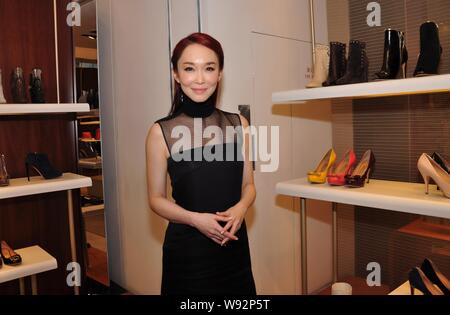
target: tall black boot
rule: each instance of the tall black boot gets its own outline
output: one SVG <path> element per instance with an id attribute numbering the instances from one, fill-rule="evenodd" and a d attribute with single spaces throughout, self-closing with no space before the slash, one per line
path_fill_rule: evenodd
<path id="1" fill-rule="evenodd" d="M 336 85 L 337 80 L 345 75 L 346 67 L 346 44 L 338 42 L 330 42 L 330 60 L 329 64 L 328 77 L 326 81 L 321 85 L 325 86 L 329 86 Z"/>
<path id="2" fill-rule="evenodd" d="M 438 68 L 442 51 L 439 38 L 439 32 L 438 25 L 434 22 L 429 21 L 422 24 L 420 28 L 420 52 L 416 68 L 413 76 L 424 76 L 429 75 L 438 74 Z"/>
<path id="3" fill-rule="evenodd" d="M 366 43 L 356 40 L 351 40 L 349 47 L 349 55 L 347 65 L 346 73 L 343 77 L 336 81 L 337 85 L 351 84 L 364 82 L 368 82 L 368 69 L 369 63 L 366 51 Z"/>
<path id="4" fill-rule="evenodd" d="M 375 80 L 395 79 L 397 76 L 401 67 L 403 71 L 403 78 L 407 77 L 406 76 L 406 65 L 408 57 L 406 46 L 404 33 L 402 32 L 390 29 L 386 29 L 385 34 L 384 51 L 383 64 L 381 70 L 375 74 Z"/>

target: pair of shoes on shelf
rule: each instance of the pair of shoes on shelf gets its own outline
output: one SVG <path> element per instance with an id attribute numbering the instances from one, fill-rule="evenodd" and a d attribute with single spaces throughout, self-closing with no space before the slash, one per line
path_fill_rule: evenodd
<path id="1" fill-rule="evenodd" d="M 409 273 L 409 282 L 411 290 L 411 295 L 414 295 L 415 288 L 416 289 L 420 290 L 423 294 L 428 295 L 450 295 L 450 282 L 439 270 L 430 259 L 426 258 L 423 262 L 420 268 L 416 267 L 412 268 Z"/>
<path id="2" fill-rule="evenodd" d="M 448 162 L 443 159 L 437 152 L 432 157 L 425 153 L 423 153 L 419 159 L 417 163 L 418 169 L 424 180 L 425 184 L 425 191 L 427 195 L 429 192 L 429 183 L 431 178 L 434 181 L 443 193 L 445 197 L 450 198 L 450 174 L 448 171 Z"/>
<path id="3" fill-rule="evenodd" d="M 322 86 L 327 86 L 351 84 L 357 83 L 368 82 L 368 73 L 369 61 L 366 49 L 366 43 L 358 40 L 350 40 L 349 47 L 348 59 L 346 56 L 346 44 L 338 42 L 330 42 L 330 55 L 328 75 L 326 81 L 322 82 Z"/>
<path id="4" fill-rule="evenodd" d="M 62 176 L 61 172 L 53 167 L 49 161 L 48 156 L 42 153 L 38 153 L 29 153 L 26 158 L 25 164 L 28 181 L 30 181 L 30 175 L 29 167 L 34 169 L 42 176 L 46 179 L 51 179 L 56 178 Z"/>
<path id="5" fill-rule="evenodd" d="M 5 241 L 1 241 L 1 246 L 0 255 L 2 259 L 4 264 L 7 265 L 13 266 L 21 264 L 22 260 L 21 256 L 15 252 L 14 251 Z M 0 264 L 1 266 L 1 261 Z"/>
<path id="6" fill-rule="evenodd" d="M 364 186 L 366 179 L 368 184 L 370 179 L 370 175 L 374 168 L 375 158 L 372 150 L 367 150 L 360 161 L 355 168 L 356 161 L 356 157 L 353 150 L 348 150 L 342 160 L 337 165 L 335 169 L 331 171 L 332 166 L 335 164 L 336 158 L 335 150 L 331 149 L 324 156 L 315 170 L 308 172 L 307 178 L 310 183 L 321 184 L 325 183 L 327 180 L 330 185 L 337 186 L 360 187 Z"/>

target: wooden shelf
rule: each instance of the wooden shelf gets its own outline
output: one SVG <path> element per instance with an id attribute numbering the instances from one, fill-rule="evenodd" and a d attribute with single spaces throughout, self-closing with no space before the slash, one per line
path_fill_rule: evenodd
<path id="1" fill-rule="evenodd" d="M 49 180 L 46 180 L 41 177 L 30 177 L 30 181 L 26 178 L 10 179 L 10 185 L 5 187 L 0 187 L 0 199 L 12 198 L 16 197 L 39 194 L 74 189 L 93 186 L 91 178 L 71 173 L 64 173 L 61 177 Z"/>
<path id="2" fill-rule="evenodd" d="M 104 204 L 100 204 L 102 205 L 95 205 L 83 207 L 81 209 L 83 214 L 96 211 L 103 210 L 104 210 Z"/>
<path id="3" fill-rule="evenodd" d="M 0 270 L 0 283 L 6 282 L 40 273 L 47 271 L 52 270 L 57 268 L 57 263 L 56 259 L 49 254 L 38 246 L 29 247 L 15 250 L 16 253 L 20 255 L 22 259 L 22 264 L 15 266 L 9 266 L 4 264 Z"/>
<path id="4" fill-rule="evenodd" d="M 346 282 L 352 286 L 352 295 L 385 295 L 389 294 L 389 287 L 385 285 L 370 287 L 367 284 L 366 279 L 361 278 L 352 276 L 338 281 L 341 282 Z M 331 285 L 330 285 L 318 293 L 318 295 L 331 295 Z"/>
<path id="5" fill-rule="evenodd" d="M 78 165 L 80 168 L 91 169 L 101 169 L 102 167 L 102 159 L 100 158 L 90 158 L 86 159 L 81 159 L 78 161 Z"/>
<path id="6" fill-rule="evenodd" d="M 443 75 L 438 75 L 422 77 L 381 81 L 335 86 L 306 89 L 302 89 L 278 92 L 272 93 L 272 99 L 273 103 L 303 103 L 309 100 L 315 100 L 337 98 L 368 98 L 406 95 L 450 92 L 450 73 Z"/>
<path id="7" fill-rule="evenodd" d="M 81 122 L 78 124 L 83 125 L 99 125 L 100 123 L 100 121 L 89 121 L 87 122 Z"/>
<path id="8" fill-rule="evenodd" d="M 450 242 L 450 226 L 443 225 L 432 223 L 427 222 L 422 219 L 418 219 L 405 226 L 398 229 L 398 232 L 404 233 L 412 235 L 417 236 Z"/>
<path id="9" fill-rule="evenodd" d="M 0 104 L 0 115 L 13 115 L 36 114 L 45 114 L 85 112 L 89 112 L 90 110 L 89 104 L 85 103 L 71 103 L 49 104 Z"/>
<path id="10" fill-rule="evenodd" d="M 80 141 L 90 143 L 101 142 L 101 140 L 97 140 L 93 138 L 91 139 L 87 139 L 79 138 Z"/>
<path id="11" fill-rule="evenodd" d="M 376 180 L 370 180 L 370 183 L 361 188 L 351 188 L 340 186 L 331 186 L 327 184 L 310 184 L 306 178 L 293 180 L 279 183 L 276 186 L 276 192 L 285 195 L 326 201 L 396 211 L 443 218 L 450 219 L 450 199 L 444 197 L 441 191 L 438 191 L 436 185 L 430 185 L 430 194 L 425 194 L 424 184 Z"/>

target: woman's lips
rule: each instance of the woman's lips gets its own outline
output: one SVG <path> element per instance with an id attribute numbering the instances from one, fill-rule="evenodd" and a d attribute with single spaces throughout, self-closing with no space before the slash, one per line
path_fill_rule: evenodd
<path id="1" fill-rule="evenodd" d="M 198 94 L 202 94 L 206 92 L 208 90 L 206 89 L 191 89 L 195 92 L 194 93 Z"/>

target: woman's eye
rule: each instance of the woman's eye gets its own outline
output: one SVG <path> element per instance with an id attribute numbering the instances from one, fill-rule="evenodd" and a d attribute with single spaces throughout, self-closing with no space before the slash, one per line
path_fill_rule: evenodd
<path id="1" fill-rule="evenodd" d="M 215 68 L 211 67 L 209 67 L 208 66 L 207 71 L 215 71 Z"/>
<path id="2" fill-rule="evenodd" d="M 185 68 L 185 71 L 190 71 L 194 69 L 191 67 L 187 67 L 189 68 Z"/>

